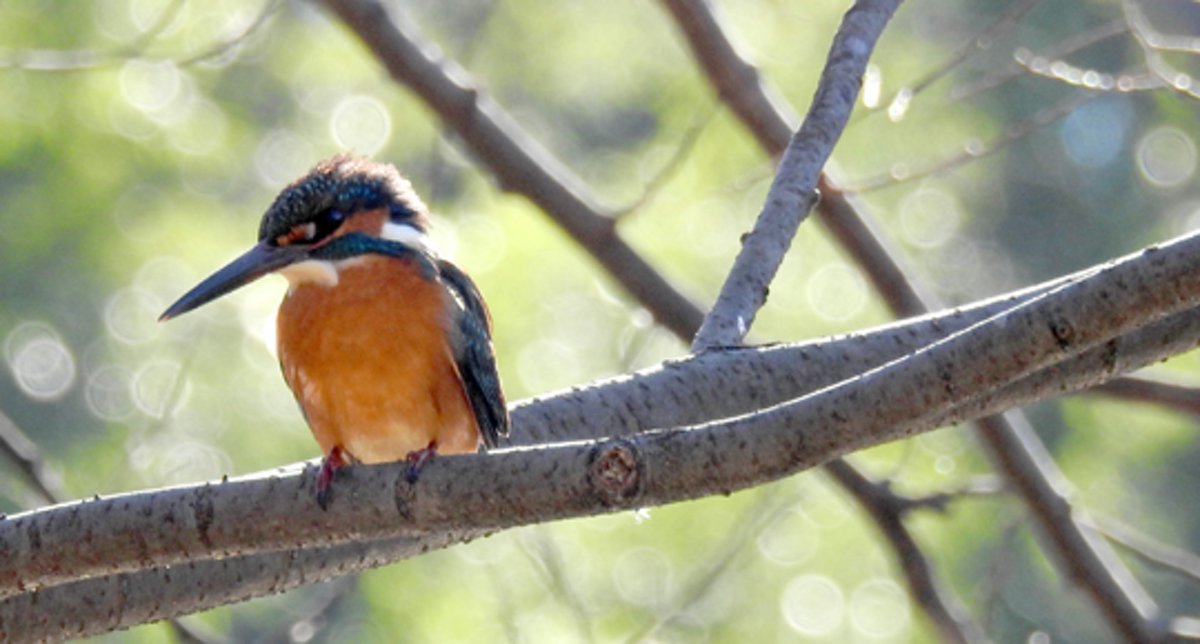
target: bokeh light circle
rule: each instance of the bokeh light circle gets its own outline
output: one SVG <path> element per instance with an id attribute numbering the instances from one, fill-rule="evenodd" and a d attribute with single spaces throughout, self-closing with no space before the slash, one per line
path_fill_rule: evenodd
<path id="1" fill-rule="evenodd" d="M 1197 156 L 1196 147 L 1191 137 L 1183 131 L 1174 127 L 1161 127 L 1148 132 L 1139 142 L 1137 148 L 1137 166 L 1143 178 L 1149 183 L 1157 187 L 1168 188 L 1176 187 L 1186 182 L 1194 175 L 1197 164 Z"/>
<path id="2" fill-rule="evenodd" d="M 849 605 L 850 623 L 857 633 L 873 639 L 895 640 L 909 627 L 911 616 L 907 595 L 896 583 L 888 579 L 873 579 L 860 584 L 851 594 Z"/>
<path id="3" fill-rule="evenodd" d="M 122 97 L 131 105 L 145 112 L 157 111 L 166 107 L 179 95 L 183 88 L 183 77 L 178 67 L 171 61 L 148 61 L 134 58 L 123 65 L 119 74 L 119 85 Z"/>
<path id="4" fill-rule="evenodd" d="M 1077 165 L 1087 168 L 1099 168 L 1115 160 L 1123 147 L 1134 112 L 1125 97 L 1111 97 L 1084 104 L 1064 120 L 1059 132 L 1060 141 L 1068 158 Z"/>
<path id="5" fill-rule="evenodd" d="M 372 155 L 384 147 L 391 137 L 392 125 L 391 118 L 386 108 L 380 101 L 368 96 L 350 96 L 339 102 L 333 110 L 330 120 L 331 135 L 340 147 L 364 155 Z"/>
<path id="6" fill-rule="evenodd" d="M 660 604 L 671 595 L 672 585 L 672 565 L 664 554 L 656 549 L 648 547 L 637 547 L 627 551 L 617 559 L 612 569 L 613 582 L 620 596 L 627 602 L 638 605 L 652 607 Z"/>
<path id="7" fill-rule="evenodd" d="M 120 341 L 129 344 L 138 344 L 146 342 L 155 337 L 160 327 L 156 321 L 164 306 L 160 300 L 144 290 L 133 288 L 125 288 L 118 291 L 111 296 L 105 306 L 104 313 L 105 326 L 110 335 Z"/>
<path id="8" fill-rule="evenodd" d="M 5 341 L 5 354 L 9 367 L 20 390 L 31 398 L 41 401 L 57 400 L 67 393 L 75 381 L 77 373 L 75 357 L 52 326 L 39 322 L 24 322 L 10 332 Z"/>
<path id="9" fill-rule="evenodd" d="M 796 577 L 787 584 L 780 598 L 780 608 L 786 622 L 793 630 L 802 635 L 817 637 L 828 636 L 841 626 L 845 611 L 845 602 L 843 593 L 839 586 L 826 576 L 810 574 Z"/>
<path id="10" fill-rule="evenodd" d="M 264 186 L 274 189 L 287 184 L 308 170 L 312 164 L 316 155 L 315 149 L 308 140 L 293 132 L 281 129 L 270 132 L 258 145 L 255 152 L 255 167 L 259 177 Z"/>
<path id="11" fill-rule="evenodd" d="M 943 245 L 955 237 L 963 217 L 961 206 L 954 195 L 942 190 L 921 188 L 905 196 L 900 203 L 900 220 L 903 236 L 910 244 L 922 248 L 935 248 Z"/>
<path id="12" fill-rule="evenodd" d="M 865 281 L 857 270 L 843 263 L 838 262 L 824 266 L 813 273 L 807 283 L 807 299 L 813 311 L 820 317 L 829 321 L 839 322 L 849 320 L 862 311 L 867 302 L 867 289 Z"/>
<path id="13" fill-rule="evenodd" d="M 136 410 L 131 391 L 133 374 L 129 369 L 115 365 L 107 365 L 98 369 L 88 377 L 85 387 L 85 398 L 89 411 L 98 418 L 108 421 L 122 421 L 132 416 Z"/>
<path id="14" fill-rule="evenodd" d="M 821 543 L 820 528 L 814 524 L 800 511 L 790 510 L 759 533 L 756 539 L 756 545 L 761 555 L 770 562 L 782 566 L 791 566 L 800 564 L 806 561 L 816 553 Z"/>
<path id="15" fill-rule="evenodd" d="M 134 403 L 141 412 L 153 418 L 163 418 L 169 416 L 172 411 L 180 406 L 187 396 L 189 386 L 186 380 L 181 382 L 179 378 L 184 378 L 181 364 L 175 361 L 165 360 L 153 360 L 142 366 L 134 375 L 132 389 Z"/>

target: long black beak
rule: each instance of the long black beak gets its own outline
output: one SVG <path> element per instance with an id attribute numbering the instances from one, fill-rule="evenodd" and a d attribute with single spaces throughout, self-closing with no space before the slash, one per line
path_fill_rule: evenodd
<path id="1" fill-rule="evenodd" d="M 308 257 L 304 248 L 285 246 L 274 246 L 265 242 L 261 242 L 231 262 L 203 281 L 184 295 L 160 316 L 159 321 L 164 321 L 181 315 L 220 297 L 265 275 Z"/>

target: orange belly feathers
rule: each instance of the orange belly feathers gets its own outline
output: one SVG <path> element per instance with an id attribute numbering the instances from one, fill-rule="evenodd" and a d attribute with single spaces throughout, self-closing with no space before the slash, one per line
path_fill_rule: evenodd
<path id="1" fill-rule="evenodd" d="M 357 461 L 368 463 L 399 461 L 434 444 L 441 454 L 477 451 L 481 439 L 448 342 L 446 291 L 435 282 L 424 279 L 415 266 L 374 266 L 378 263 L 408 263 L 391 257 L 367 256 L 340 270 L 337 288 L 305 283 L 292 289 L 282 302 L 277 321 L 277 339 L 282 369 L 323 452 L 330 455 L 336 447 Z"/>

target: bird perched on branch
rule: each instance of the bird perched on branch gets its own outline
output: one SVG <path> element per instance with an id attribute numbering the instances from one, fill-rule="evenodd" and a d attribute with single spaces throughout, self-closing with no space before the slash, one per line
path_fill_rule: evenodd
<path id="1" fill-rule="evenodd" d="M 436 255 L 427 234 L 429 220 L 426 207 L 394 167 L 343 154 L 321 163 L 282 191 L 262 218 L 256 245 L 192 289 L 162 314 L 160 321 L 176 317 L 270 273 L 281 273 L 290 283 L 277 317 L 277 346 L 283 374 L 325 456 L 316 478 L 317 500 L 323 509 L 329 503 L 334 472 L 344 464 L 409 460 L 409 479 L 415 481 L 422 465 L 436 453 L 466 453 L 493 446 L 508 433 L 509 419 L 494 359 L 489 312 L 475 284 L 460 268 Z"/>

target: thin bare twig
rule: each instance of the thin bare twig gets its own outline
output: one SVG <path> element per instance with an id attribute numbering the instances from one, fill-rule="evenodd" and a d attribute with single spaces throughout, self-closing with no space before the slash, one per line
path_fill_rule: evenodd
<path id="1" fill-rule="evenodd" d="M 268 23 L 275 13 L 284 6 L 283 0 L 267 0 L 252 20 L 240 31 L 223 41 L 214 44 L 206 49 L 179 60 L 177 64 L 181 66 L 187 66 L 207 61 L 221 56 L 239 47 Z"/>
<path id="2" fill-rule="evenodd" d="M 936 492 L 917 496 L 903 496 L 891 493 L 900 512 L 905 515 L 914 511 L 924 509 L 940 512 L 946 512 L 950 502 L 960 499 L 971 498 L 993 497 L 1002 494 L 1006 491 L 1003 481 L 996 477 L 990 476 L 982 476 L 969 481 L 965 484 L 949 490 Z M 880 481 L 875 485 L 891 489 L 887 481 Z"/>
<path id="3" fill-rule="evenodd" d="M 1060 59 L 1048 59 L 1026 51 L 1019 51 L 1016 55 L 1016 61 L 1027 73 L 1049 79 L 1067 85 L 1095 92 L 1112 93 L 1126 93 L 1152 91 L 1165 87 L 1163 80 L 1153 73 L 1142 73 L 1124 72 L 1115 74 L 1090 68 L 1080 67 Z"/>
<path id="4" fill-rule="evenodd" d="M 907 111 L 912 99 L 939 80 L 977 54 L 988 50 L 1000 36 L 1018 26 L 1021 18 L 1036 6 L 1042 0 L 1021 0 L 1012 5 L 993 22 L 970 38 L 955 52 L 939 65 L 928 71 L 916 80 L 893 93 L 889 98 L 880 104 L 887 109 L 864 112 L 864 116 L 885 111 L 892 121 L 900 120 Z"/>
<path id="5" fill-rule="evenodd" d="M 1148 71 L 1159 79 L 1163 85 L 1188 98 L 1200 98 L 1200 89 L 1191 74 L 1182 71 L 1170 64 L 1162 54 L 1163 48 L 1157 45 L 1163 40 L 1152 26 L 1139 5 L 1131 0 L 1122 0 L 1121 5 L 1127 22 L 1131 31 L 1142 49 Z"/>
<path id="6" fill-rule="evenodd" d="M 1100 42 L 1129 32 L 1129 27 L 1125 20 L 1117 18 L 1079 32 L 1060 42 L 1054 47 L 1035 54 L 1023 48 L 1018 49 L 1013 53 L 1012 60 L 1005 68 L 970 79 L 955 87 L 949 92 L 950 102 L 960 102 L 1005 84 L 1028 73 L 1025 66 L 1019 63 L 1021 59 L 1035 56 L 1050 60 L 1061 60 Z"/>
<path id="7" fill-rule="evenodd" d="M 187 66 L 208 60 L 224 54 L 240 45 L 267 23 L 272 14 L 283 5 L 282 0 L 267 0 L 257 15 L 238 33 L 200 52 L 178 59 L 166 56 L 149 56 L 146 51 L 158 37 L 175 19 L 185 3 L 181 0 L 177 0 L 162 10 L 153 25 L 131 42 L 115 49 L 103 51 L 87 49 L 69 50 L 53 50 L 31 49 L 0 53 L 0 69 L 13 69 L 46 72 L 70 72 L 87 71 L 110 65 L 121 64 L 131 60 L 166 61 L 181 66 Z"/>
<path id="8" fill-rule="evenodd" d="M 649 202 L 672 177 L 693 149 L 704 130 L 711 122 L 717 113 L 716 108 L 710 108 L 704 113 L 697 117 L 694 122 L 684 133 L 680 138 L 670 156 L 645 184 L 642 189 L 642 194 L 628 204 L 615 211 L 612 216 L 618 220 L 623 219 Z"/>
<path id="9" fill-rule="evenodd" d="M 1187 550 L 1166 544 L 1126 524 L 1107 517 L 1093 517 L 1092 521 L 1096 529 L 1138 557 L 1144 560 L 1196 582 L 1200 582 L 1200 556 Z"/>
<path id="10" fill-rule="evenodd" d="M 578 641 L 587 642 L 595 642 L 591 618 L 582 600 L 567 575 L 568 566 L 564 565 L 561 550 L 550 535 L 540 528 L 530 528 L 521 534 L 520 542 L 521 548 L 548 585 L 554 598 L 566 608 L 574 623 L 579 637 Z"/>
<path id="11" fill-rule="evenodd" d="M 683 587 L 675 596 L 664 602 L 666 607 L 658 612 L 657 618 L 625 637 L 626 642 L 644 642 L 651 639 L 661 629 L 702 601 L 715 588 L 717 583 L 734 569 L 733 564 L 745 553 L 750 542 L 768 528 L 798 502 L 794 495 L 780 495 L 768 490 L 763 490 L 753 504 L 743 511 L 735 523 L 737 529 L 732 532 L 706 556 L 702 558 L 705 565 L 697 567 Z"/>
<path id="12" fill-rule="evenodd" d="M 905 165 L 896 165 L 890 172 L 860 180 L 841 187 L 845 192 L 864 193 L 883 188 L 889 188 L 899 184 L 945 173 L 977 160 L 996 153 L 1067 116 L 1084 104 L 1101 96 L 1101 92 L 1085 91 L 1071 95 L 1039 111 L 1028 119 L 1010 126 L 1000 135 L 989 141 L 971 140 L 964 144 L 960 152 L 920 168 L 913 169 Z"/>

